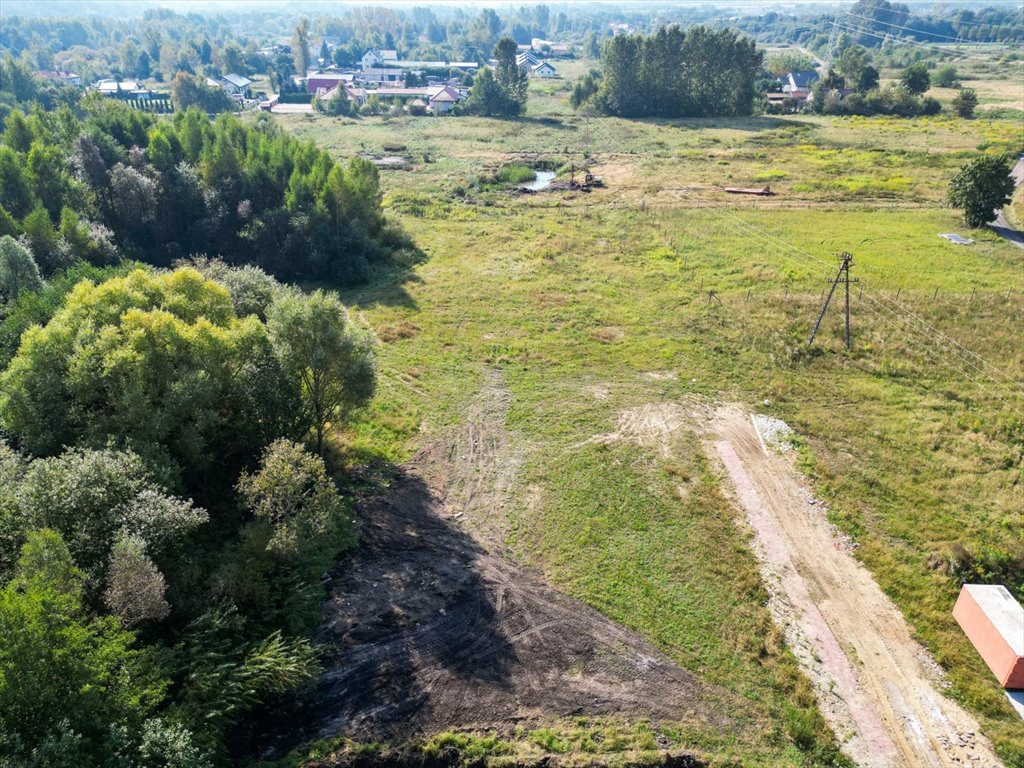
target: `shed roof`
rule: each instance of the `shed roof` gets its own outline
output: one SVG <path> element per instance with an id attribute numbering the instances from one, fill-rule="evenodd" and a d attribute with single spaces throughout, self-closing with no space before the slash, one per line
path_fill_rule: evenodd
<path id="1" fill-rule="evenodd" d="M 979 607 L 1018 657 L 1024 656 L 1024 609 L 1003 585 L 984 585 L 968 584 L 963 587 L 971 596 Z"/>
<path id="2" fill-rule="evenodd" d="M 243 88 L 248 87 L 253 81 L 246 77 L 235 73 L 229 73 L 222 78 L 222 79 L 236 87 Z"/>

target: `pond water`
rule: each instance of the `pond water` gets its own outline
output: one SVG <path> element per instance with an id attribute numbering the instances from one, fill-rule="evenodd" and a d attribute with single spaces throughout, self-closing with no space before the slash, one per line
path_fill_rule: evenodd
<path id="1" fill-rule="evenodd" d="M 546 171 L 537 171 L 535 180 L 527 184 L 523 185 L 523 189 L 534 191 L 539 191 L 548 187 L 554 179 L 556 174 L 554 172 Z"/>

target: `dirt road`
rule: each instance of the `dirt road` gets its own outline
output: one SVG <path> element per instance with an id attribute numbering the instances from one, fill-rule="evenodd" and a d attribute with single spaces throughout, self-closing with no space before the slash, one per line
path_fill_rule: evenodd
<path id="1" fill-rule="evenodd" d="M 720 409 L 711 420 L 713 447 L 728 474 L 737 498 L 755 532 L 759 559 L 772 599 L 771 610 L 785 631 L 789 643 L 815 685 L 821 707 L 844 744 L 844 749 L 859 765 L 886 768 L 890 766 L 1000 766 L 988 741 L 978 733 L 977 721 L 937 689 L 937 673 L 924 650 L 915 642 L 901 613 L 883 593 L 866 570 L 839 543 L 821 508 L 800 481 L 790 458 L 764 446 L 750 416 L 736 408 Z"/>

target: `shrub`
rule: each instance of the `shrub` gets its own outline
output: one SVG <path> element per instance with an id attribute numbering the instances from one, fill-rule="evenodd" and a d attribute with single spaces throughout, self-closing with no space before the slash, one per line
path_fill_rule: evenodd
<path id="1" fill-rule="evenodd" d="M 978 103 L 978 98 L 974 89 L 968 88 L 962 88 L 952 100 L 951 105 L 955 112 L 959 117 L 968 119 L 973 117 Z"/>
<path id="2" fill-rule="evenodd" d="M 952 88 L 959 86 L 959 77 L 956 69 L 952 64 L 938 68 L 935 72 L 931 82 L 938 87 Z"/>

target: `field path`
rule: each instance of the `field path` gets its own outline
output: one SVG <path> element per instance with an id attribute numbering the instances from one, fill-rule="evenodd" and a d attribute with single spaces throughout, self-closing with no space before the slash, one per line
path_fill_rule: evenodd
<path id="1" fill-rule="evenodd" d="M 835 729 L 846 751 L 859 765 L 884 767 L 893 766 L 997 766 L 1001 764 L 972 716 L 937 690 L 938 674 L 922 647 L 914 641 L 902 614 L 874 582 L 869 572 L 842 547 L 820 506 L 801 483 L 791 461 L 776 450 L 766 449 L 749 415 L 734 407 L 719 410 L 711 422 L 715 450 L 730 478 L 737 499 L 756 534 L 759 561 L 772 598 L 771 610 L 785 631 L 789 644 L 814 683 L 822 710 Z"/>

